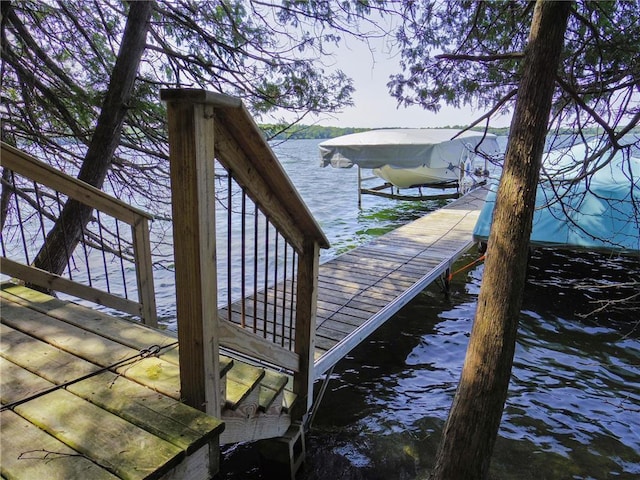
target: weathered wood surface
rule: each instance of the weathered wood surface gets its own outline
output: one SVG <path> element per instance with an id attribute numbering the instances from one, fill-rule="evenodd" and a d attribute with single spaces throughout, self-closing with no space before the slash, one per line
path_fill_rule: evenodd
<path id="1" fill-rule="evenodd" d="M 140 349 L 157 345 L 166 348 L 176 340 L 160 332 L 72 304 L 20 286 L 5 284 L 0 292 L 1 311 L 0 342 L 0 403 L 14 406 L 1 412 L 2 428 L 2 477 L 14 478 L 154 478 L 171 473 L 178 464 L 198 468 L 190 455 L 208 455 L 209 444 L 222 432 L 223 423 L 177 401 L 179 394 L 178 354 L 175 348 L 167 348 L 157 356 L 139 357 Z M 102 367 L 108 367 L 131 357 L 133 361 L 100 371 Z M 64 389 L 57 387 L 70 382 Z M 95 375 L 80 379 L 99 370 Z"/>
<path id="2" fill-rule="evenodd" d="M 69 295 L 88 300 L 107 307 L 136 316 L 143 317 L 143 305 L 123 297 L 117 296 L 90 286 L 84 285 L 60 276 L 32 266 L 19 263 L 7 258 L 2 258 L 1 273 L 14 278 L 18 278 L 28 283 L 40 286 L 52 291 L 63 292 Z M 153 318 L 155 318 L 155 311 L 151 312 Z"/>
<path id="3" fill-rule="evenodd" d="M 315 346 L 315 379 L 322 375 L 426 287 L 446 272 L 458 258 L 473 245 L 472 232 L 487 192 L 480 187 L 446 206 L 382 236 L 367 244 L 345 253 L 319 266 L 318 273 Z M 255 320 L 259 330 L 267 322 L 268 338 L 287 346 L 289 339 L 280 337 L 280 324 L 273 326 L 273 319 L 289 318 L 289 300 L 282 302 L 280 290 L 278 304 L 274 304 L 274 292 L 267 292 L 267 305 L 263 303 L 264 293 L 260 292 L 255 313 L 253 306 L 253 297 L 245 298 L 243 308 L 240 301 L 231 306 L 231 321 L 239 324 L 241 311 L 245 311 L 245 322 L 251 326 Z M 229 318 L 229 311 L 225 307 L 218 312 L 221 318 Z M 274 309 L 282 310 L 284 303 L 286 314 L 273 315 Z"/>
<path id="4" fill-rule="evenodd" d="M 39 183 L 47 185 L 53 189 L 79 201 L 84 204 L 108 214 L 131 225 L 135 225 L 141 217 L 151 220 L 152 215 L 117 199 L 99 189 L 66 174 L 59 170 L 12 146 L 2 142 L 0 146 L 1 165 L 20 175 L 24 176 Z"/>
<path id="5" fill-rule="evenodd" d="M 1 448 L 2 452 L 2 464 L 1 469 L 3 476 L 16 475 L 12 478 L 37 479 L 75 479 L 116 480 L 118 477 L 96 464 L 86 457 L 10 410 L 0 412 L 0 427 L 3 439 Z"/>
<path id="6" fill-rule="evenodd" d="M 221 401 L 220 395 L 218 322 L 216 317 L 217 303 L 217 291 L 215 215 L 214 159 L 215 153 L 213 108 L 207 105 L 169 101 L 167 107 L 172 204 L 176 297 L 176 313 L 178 320 L 178 335 L 182 351 L 180 370 L 182 397 L 187 404 L 219 418 Z"/>
<path id="7" fill-rule="evenodd" d="M 442 208 L 376 239 L 370 243 L 346 253 L 320 266 L 318 301 L 315 374 L 317 378 L 329 369 L 425 288 L 448 270 L 456 259 L 473 245 L 472 232 L 486 195 L 485 189 L 477 189 Z"/>
<path id="8" fill-rule="evenodd" d="M 287 237 L 298 249 L 302 249 L 302 239 L 305 235 L 309 240 L 317 242 L 322 249 L 328 247 L 328 242 L 324 234 L 268 144 L 264 139 L 260 129 L 240 99 L 217 93 L 196 89 L 161 89 L 161 98 L 168 103 L 201 104 L 212 106 L 215 119 L 215 146 L 218 159 L 227 168 L 231 170 L 239 184 L 245 187 L 252 198 L 261 205 L 268 206 L 270 220 L 277 226 L 278 230 L 287 233 Z"/>
<path id="9" fill-rule="evenodd" d="M 152 219 L 152 215 L 129 205 L 90 185 L 66 174 L 22 151 L 1 141 L 0 146 L 0 162 L 2 166 L 18 174 L 50 188 L 97 210 L 126 223 L 131 227 L 136 265 L 136 277 L 138 288 L 138 302 L 119 297 L 27 265 L 23 265 L 3 257 L 0 267 L 2 273 L 42 287 L 81 298 L 112 308 L 141 317 L 144 323 L 151 326 L 157 326 L 157 319 L 148 221 Z"/>

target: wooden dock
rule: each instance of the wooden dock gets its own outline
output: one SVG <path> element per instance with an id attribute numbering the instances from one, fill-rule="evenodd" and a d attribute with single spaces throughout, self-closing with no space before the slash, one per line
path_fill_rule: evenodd
<path id="1" fill-rule="evenodd" d="M 319 270 L 317 297 L 314 378 L 319 379 L 341 359 L 431 283 L 447 272 L 455 261 L 473 245 L 472 232 L 487 193 L 481 186 L 444 207 L 320 265 Z M 254 324 L 253 295 L 232 305 L 232 320 L 238 323 L 244 310 L 246 324 Z M 271 318 L 278 295 L 269 290 L 266 295 L 269 299 L 269 307 L 266 313 L 258 308 L 257 323 L 262 329 L 265 317 Z M 283 340 L 279 335 L 280 327 L 276 326 L 275 341 Z M 222 318 L 227 318 L 227 308 L 222 308 L 219 313 Z M 266 296 L 261 291 L 259 297 Z M 283 318 L 290 316 L 288 311 Z"/>
<path id="2" fill-rule="evenodd" d="M 1 459 L 2 478 L 30 479 L 43 478 L 140 479 L 151 478 L 176 479 L 180 478 L 209 479 L 210 441 L 217 447 L 218 437 L 225 426 L 222 422 L 180 402 L 180 384 L 176 339 L 157 330 L 129 322 L 16 285 L 4 284 L 0 290 L 1 310 L 0 343 Z"/>
<path id="3" fill-rule="evenodd" d="M 0 291 L 2 325 L 0 333 L 2 460 L 2 475 L 17 478 L 206 478 L 210 443 L 225 435 L 223 422 L 234 428 L 236 408 L 230 407 L 220 421 L 180 402 L 179 364 L 175 338 L 163 332 L 123 320 L 16 285 L 5 284 Z M 314 377 L 319 378 L 416 295 L 450 268 L 454 261 L 472 245 L 471 233 L 484 200 L 485 190 L 479 189 L 442 208 L 321 265 L 319 271 L 317 299 Z M 262 409 L 276 418 L 284 418 L 279 405 Z M 235 382 L 227 373 L 227 404 Z"/>
<path id="4" fill-rule="evenodd" d="M 304 458 L 304 423 L 314 404 L 314 382 L 418 293 L 445 272 L 472 243 L 471 232 L 484 197 L 482 189 L 319 267 L 319 249 L 329 246 L 325 236 L 287 176 L 246 108 L 239 99 L 201 90 L 164 90 L 161 97 L 167 102 L 172 190 L 178 338 L 150 327 L 156 324 L 148 214 L 141 212 L 2 143 L 2 164 L 20 178 L 12 183 L 16 193 L 23 182 L 27 189 L 14 196 L 23 245 L 3 251 L 0 271 L 20 283 L 69 294 L 140 318 L 148 327 L 49 296 L 14 283 L 0 286 L 0 416 L 2 432 L 0 474 L 1 478 L 187 478 L 191 480 L 209 478 L 219 470 L 219 444 L 263 440 L 277 446 L 292 479 Z M 47 273 L 31 265 L 27 243 L 39 242 L 38 228 L 28 242 L 18 208 L 31 208 L 45 230 L 38 184 L 48 191 L 47 198 L 72 198 L 132 228 L 122 239 L 117 227 L 114 241 L 132 244 L 134 260 L 126 268 L 120 257 L 122 280 L 129 271 L 135 279 L 137 297 L 94 288 L 86 252 L 88 285 L 71 278 L 71 269 L 83 263 L 70 258 L 68 276 Z M 233 292 L 232 281 L 240 281 L 241 300 L 214 314 L 218 295 L 215 206 L 214 157 L 227 172 L 227 192 L 241 191 L 240 209 L 233 208 L 234 195 L 227 195 L 227 292 Z M 239 271 L 233 270 L 233 244 L 240 246 Z M 253 259 L 253 273 L 244 271 L 249 258 Z M 34 199 L 25 197 L 33 182 Z M 264 269 L 256 267 L 264 251 Z M 253 228 L 245 228 L 251 211 Z M 232 225 L 241 225 L 240 232 L 233 233 Z M 243 292 L 256 291 L 253 300 Z M 90 234 L 82 241 L 94 244 Z"/>
<path id="5" fill-rule="evenodd" d="M 331 260 L 321 265 L 319 271 L 318 305 L 316 327 L 315 377 L 319 378 L 355 347 L 430 284 L 450 269 L 454 261 L 473 245 L 472 232 L 486 196 L 485 188 L 478 188 L 446 206 Z"/>

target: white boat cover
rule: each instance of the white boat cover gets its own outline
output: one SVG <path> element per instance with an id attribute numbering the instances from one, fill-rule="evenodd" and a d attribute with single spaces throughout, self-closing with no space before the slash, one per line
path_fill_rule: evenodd
<path id="1" fill-rule="evenodd" d="M 630 156 L 625 160 L 620 151 L 608 165 L 596 172 L 588 181 L 584 179 L 578 182 L 543 181 L 538 185 L 530 244 L 536 246 L 543 246 L 561 248 L 576 248 L 633 253 L 640 252 L 640 158 Z M 489 235 L 498 185 L 492 185 L 472 235 L 476 241 L 486 241 Z M 576 169 L 568 176 L 565 167 L 574 159 L 584 158 L 584 146 L 580 145 L 564 157 L 551 159 L 557 171 L 562 171 L 561 178 L 575 177 Z M 549 168 L 549 161 L 544 163 Z"/>
<path id="2" fill-rule="evenodd" d="M 381 129 L 341 136 L 319 144 L 322 167 L 330 165 L 336 168 L 349 168 L 356 164 L 360 167 L 373 169 L 388 165 L 398 168 L 435 167 L 445 166 L 452 162 L 457 165 L 463 157 L 480 145 L 479 151 L 488 155 L 495 155 L 500 151 L 494 135 L 481 132 L 465 131 L 453 140 L 451 139 L 461 131 L 453 129 Z"/>

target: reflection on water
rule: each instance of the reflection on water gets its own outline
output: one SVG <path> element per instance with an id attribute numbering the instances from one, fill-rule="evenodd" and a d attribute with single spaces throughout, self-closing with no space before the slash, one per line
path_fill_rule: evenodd
<path id="1" fill-rule="evenodd" d="M 623 305 L 631 309 L 616 311 L 604 310 L 583 318 L 598 307 L 602 298 L 625 298 L 638 293 L 638 286 L 612 290 L 600 287 L 639 278 L 639 258 L 609 258 L 602 254 L 540 251 L 532 257 L 522 313 L 510 391 L 492 461 L 491 479 L 635 479 L 640 477 L 640 309 L 628 303 Z M 464 358 L 483 270 L 481 265 L 453 279 L 449 301 L 435 284 L 431 286 L 338 364 L 307 440 L 308 459 L 302 479 L 426 479 L 433 464 L 440 435 L 454 394 Z M 264 479 L 257 465 L 246 462 L 248 447 L 239 447 L 228 456 L 233 473 L 227 473 L 226 479 Z M 472 251 L 460 264 L 466 264 L 477 256 Z M 245 459 L 242 464 L 234 463 L 234 457 Z"/>
<path id="2" fill-rule="evenodd" d="M 638 276 L 638 258 L 612 259 L 596 254 L 562 254 L 545 251 L 534 255 L 530 267 L 530 276 L 523 307 L 511 386 L 492 465 L 492 479 L 638 478 L 640 474 L 640 373 L 639 308 L 617 312 L 603 311 L 586 318 L 580 317 L 598 308 L 598 299 L 635 294 L 638 287 L 613 294 L 593 285 L 577 290 L 575 285 L 593 279 L 610 284 Z M 467 344 L 483 267 L 479 267 L 454 280 L 450 302 L 433 285 L 343 361 L 333 378 L 309 438 L 310 460 L 305 478 L 381 479 L 386 478 L 426 478 L 435 456 L 438 440 L 456 388 Z M 336 467 L 335 475 L 326 474 L 326 465 Z"/>

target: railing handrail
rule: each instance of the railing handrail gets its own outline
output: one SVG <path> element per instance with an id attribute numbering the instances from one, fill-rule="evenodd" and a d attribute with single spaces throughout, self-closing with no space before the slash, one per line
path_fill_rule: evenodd
<path id="1" fill-rule="evenodd" d="M 300 418 L 309 410 L 313 398 L 315 327 L 317 295 L 319 248 L 328 248 L 329 242 L 276 157 L 250 114 L 240 99 L 217 93 L 191 89 L 161 90 L 161 98 L 167 105 L 174 233 L 178 335 L 181 346 L 181 364 L 182 397 L 191 405 L 215 413 L 219 407 L 217 354 L 221 345 L 253 358 L 290 370 L 293 374 L 293 389 L 299 398 L 293 417 Z M 296 278 L 287 292 L 281 290 L 279 300 L 287 296 L 295 301 L 295 320 L 286 327 L 290 343 L 288 349 L 267 339 L 268 333 L 276 340 L 275 321 L 268 326 L 273 329 L 267 333 L 266 310 L 276 313 L 275 293 L 269 305 L 266 285 L 262 291 L 264 311 L 262 336 L 255 335 L 255 322 L 251 332 L 242 322 L 238 325 L 230 321 L 232 306 L 229 298 L 226 320 L 217 306 L 217 282 L 215 214 L 214 159 L 228 171 L 228 201 L 232 195 L 232 181 L 241 188 L 243 206 L 245 195 L 254 202 L 266 220 L 296 253 Z M 284 328 L 284 319 L 278 326 Z M 227 229 L 231 232 L 231 219 Z M 229 202 L 228 216 L 232 209 Z M 254 321 L 257 313 L 254 307 Z"/>
<path id="2" fill-rule="evenodd" d="M 213 114 L 216 119 L 216 150 L 221 153 L 218 160 L 224 163 L 226 158 L 230 156 L 241 162 L 241 166 L 225 164 L 226 168 L 232 168 L 238 182 L 250 192 L 256 192 L 260 187 L 260 183 L 264 182 L 265 195 L 273 196 L 273 201 L 267 203 L 265 198 L 257 199 L 259 203 L 270 206 L 273 210 L 270 219 L 289 241 L 297 247 L 301 247 L 302 238 L 318 243 L 320 248 L 329 248 L 329 241 L 297 191 L 272 150 L 266 141 L 260 129 L 240 99 L 228 95 L 197 89 L 162 89 L 161 99 L 168 102 L 176 100 L 214 106 Z M 235 144 L 241 145 L 245 155 L 237 150 L 234 145 L 226 144 L 220 137 L 233 139 Z"/>
<path id="3" fill-rule="evenodd" d="M 82 181 L 68 175 L 56 169 L 21 150 L 1 141 L 0 146 L 0 165 L 15 173 L 45 186 L 94 209 L 107 214 L 131 226 L 139 297 L 137 302 L 99 290 L 42 270 L 7 259 L 2 262 L 1 272 L 42 287 L 58 291 L 134 315 L 140 316 L 144 324 L 157 326 L 157 319 L 149 231 L 149 220 L 153 218 L 150 214 L 134 207 Z"/>
<path id="4" fill-rule="evenodd" d="M 7 168 L 16 173 L 48 186 L 53 189 L 88 206 L 101 211 L 132 225 L 141 217 L 149 220 L 153 218 L 151 214 L 130 205 L 118 199 L 87 183 L 66 174 L 56 169 L 25 152 L 1 141 L 0 165 Z"/>

